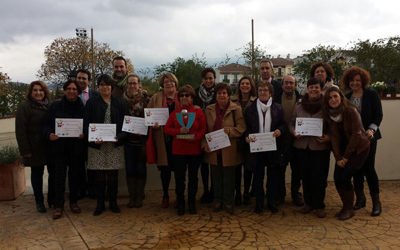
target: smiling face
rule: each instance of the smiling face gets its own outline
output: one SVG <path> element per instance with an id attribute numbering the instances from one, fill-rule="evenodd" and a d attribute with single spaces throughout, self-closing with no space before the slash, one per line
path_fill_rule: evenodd
<path id="1" fill-rule="evenodd" d="M 107 85 L 106 83 L 102 81 L 99 85 L 98 90 L 100 94 L 103 98 L 108 97 L 112 96 L 111 95 L 111 91 L 112 89 L 111 85 Z"/>
<path id="2" fill-rule="evenodd" d="M 287 94 L 293 94 L 295 90 L 296 86 L 295 78 L 291 76 L 286 76 L 283 81 L 282 86 L 283 91 Z"/>
<path id="3" fill-rule="evenodd" d="M 311 84 L 313 85 L 309 85 L 307 88 L 310 99 L 317 99 L 321 97 L 322 93 L 321 89 L 320 84 Z"/>
<path id="4" fill-rule="evenodd" d="M 88 87 L 89 83 L 89 77 L 86 73 L 82 72 L 78 72 L 76 79 L 76 81 L 79 87 L 82 91 L 86 89 Z"/>
<path id="5" fill-rule="evenodd" d="M 227 105 L 229 100 L 229 96 L 227 90 L 225 89 L 222 89 L 218 90 L 218 91 L 216 95 L 216 100 L 219 106 L 223 107 Z"/>
<path id="6" fill-rule="evenodd" d="M 188 106 L 192 105 L 193 101 L 192 97 L 189 93 L 185 92 L 179 94 L 180 102 L 182 106 Z"/>
<path id="7" fill-rule="evenodd" d="M 43 89 L 40 85 L 36 84 L 37 85 L 34 85 L 32 89 L 31 98 L 36 101 L 42 101 L 44 99 L 45 95 L 45 93 Z"/>
<path id="8" fill-rule="evenodd" d="M 251 84 L 249 80 L 247 79 L 243 79 L 239 84 L 239 88 L 242 94 L 249 94 L 251 90 Z"/>
<path id="9" fill-rule="evenodd" d="M 270 99 L 271 95 L 271 94 L 268 87 L 266 86 L 260 86 L 258 89 L 258 97 L 262 102 L 266 102 Z"/>
<path id="10" fill-rule="evenodd" d="M 120 79 L 124 77 L 125 76 L 127 72 L 127 68 L 124 60 L 116 60 L 113 62 L 113 66 L 114 74 L 115 76 Z"/>
<path id="11" fill-rule="evenodd" d="M 341 103 L 341 98 L 340 94 L 336 91 L 332 91 L 329 93 L 329 97 L 328 101 L 329 107 L 335 109 L 339 107 Z"/>
<path id="12" fill-rule="evenodd" d="M 72 82 L 66 87 L 66 89 L 64 91 L 66 99 L 70 101 L 74 101 L 77 100 L 79 94 L 78 89 L 78 85 L 76 83 Z"/>
<path id="13" fill-rule="evenodd" d="M 211 72 L 207 72 L 204 78 L 202 78 L 202 82 L 204 86 L 204 87 L 208 89 L 213 87 L 215 84 L 215 78 L 213 73 Z"/>
<path id="14" fill-rule="evenodd" d="M 171 80 L 167 77 L 165 77 L 163 81 L 163 87 L 165 92 L 167 92 L 176 91 L 176 86 L 175 82 Z"/>
<path id="15" fill-rule="evenodd" d="M 360 91 L 358 90 L 362 89 L 362 80 L 360 75 L 359 74 L 355 76 L 354 77 L 349 83 L 349 87 L 354 91 L 352 92 Z"/>
<path id="16" fill-rule="evenodd" d="M 133 94 L 138 92 L 140 88 L 140 86 L 139 79 L 137 77 L 133 76 L 131 77 L 129 77 L 127 81 L 127 90 L 128 92 Z"/>
<path id="17" fill-rule="evenodd" d="M 323 81 L 325 83 L 327 79 L 327 73 L 324 67 L 322 66 L 318 66 L 320 67 L 317 67 L 314 73 L 314 77 L 319 79 Z"/>

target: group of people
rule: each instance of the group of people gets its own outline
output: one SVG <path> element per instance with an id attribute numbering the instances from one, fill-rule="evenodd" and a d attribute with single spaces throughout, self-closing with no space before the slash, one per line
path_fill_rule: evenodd
<path id="1" fill-rule="evenodd" d="M 160 91 L 150 97 L 143 89 L 138 75 L 128 73 L 126 61 L 122 56 L 113 59 L 113 76 L 101 75 L 97 80 L 98 91 L 89 89 L 90 73 L 85 70 L 78 70 L 76 78 L 68 80 L 63 86 L 64 96 L 59 100 L 49 104 L 49 92 L 44 82 L 36 80 L 30 84 L 25 102 L 20 104 L 16 118 L 16 135 L 20 151 L 24 158 L 24 164 L 32 169 L 31 180 L 38 212 L 46 212 L 42 188 L 44 168 L 46 164 L 49 175 L 48 206 L 55 208 L 53 218 L 58 219 L 63 215 L 66 177 L 68 170 L 69 198 L 70 208 L 73 213 L 81 213 L 78 201 L 82 189 L 91 192 L 98 199 L 94 215 L 100 215 L 105 209 L 105 201 L 109 200 L 109 209 L 115 213 L 121 212 L 117 202 L 118 184 L 118 169 L 125 169 L 129 198 L 128 207 L 141 207 L 145 198 L 146 164 L 150 157 L 159 169 L 163 192 L 161 205 L 164 209 L 170 206 L 169 190 L 172 173 L 174 174 L 176 199 L 174 203 L 178 215 L 197 213 L 196 204 L 199 167 L 204 190 L 200 203 L 213 203 L 214 212 L 224 210 L 234 215 L 234 206 L 250 204 L 251 196 L 255 197 L 255 213 L 262 213 L 266 199 L 269 211 L 276 213 L 286 197 L 285 173 L 288 164 L 291 168 L 291 194 L 294 205 L 301 206 L 300 213 L 314 213 L 321 218 L 326 216 L 324 203 L 331 151 L 336 160 L 334 176 L 335 185 L 343 204 L 342 209 L 335 215 L 342 221 L 354 216 L 354 211 L 366 206 L 363 182 L 366 176 L 373 204 L 371 216 L 378 216 L 381 212 L 378 178 L 375 169 L 375 157 L 377 142 L 381 137 L 379 126 L 383 117 L 381 103 L 377 93 L 367 88 L 370 80 L 369 73 L 361 68 L 354 66 L 346 70 L 343 76 L 341 90 L 334 82 L 334 72 L 329 64 L 319 62 L 312 66 L 306 92 L 302 97 L 296 90 L 296 79 L 292 76 L 285 76 L 281 84 L 272 78 L 273 66 L 270 60 L 262 60 L 259 66 L 260 79 L 256 84 L 251 77 L 244 76 L 239 81 L 236 91 L 232 96 L 230 85 L 226 83 L 216 83 L 216 72 L 211 68 L 206 68 L 201 72 L 202 83 L 195 89 L 189 85 L 179 86 L 179 81 L 173 73 L 165 73 L 159 78 Z M 133 134 L 122 131 L 124 116 L 144 117 L 144 108 L 168 108 L 169 118 L 165 125 L 155 124 L 149 128 L 148 135 Z M 116 123 L 116 142 L 87 142 L 89 123 Z M 68 118 L 83 119 L 83 133 L 75 138 L 58 137 L 55 133 L 55 118 Z M 323 118 L 323 136 L 305 136 L 295 133 L 296 118 Z M 271 133 L 276 140 L 276 151 L 251 153 L 249 133 Z M 222 129 L 229 139 L 231 146 L 211 151 L 205 139 L 205 134 Z M 187 209 L 185 200 L 186 172 L 188 176 Z"/>

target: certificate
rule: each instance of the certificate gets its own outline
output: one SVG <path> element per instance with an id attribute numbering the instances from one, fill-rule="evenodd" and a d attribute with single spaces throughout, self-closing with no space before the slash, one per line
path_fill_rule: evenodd
<path id="1" fill-rule="evenodd" d="M 276 151 L 277 149 L 276 143 L 276 139 L 273 135 L 273 131 L 268 133 L 263 133 L 249 134 L 250 144 L 250 152 L 252 153 L 259 152 L 272 151 Z"/>
<path id="2" fill-rule="evenodd" d="M 145 126 L 145 119 L 140 117 L 126 116 L 124 116 L 123 126 L 122 127 L 122 131 L 124 131 L 130 133 L 142 135 L 147 135 L 148 128 L 149 127 Z"/>
<path id="3" fill-rule="evenodd" d="M 228 135 L 224 132 L 224 129 L 219 129 L 221 130 L 217 130 L 210 133 L 205 134 L 205 137 L 209 147 L 210 151 L 214 151 L 220 149 L 228 147 L 231 145 Z"/>
<path id="4" fill-rule="evenodd" d="M 55 134 L 60 137 L 79 137 L 82 133 L 83 135 L 83 119 L 60 118 L 59 118 L 55 118 Z"/>
<path id="5" fill-rule="evenodd" d="M 305 136 L 318 136 L 318 137 L 322 136 L 323 128 L 323 119 L 321 118 L 307 118 L 297 117 L 296 119 L 295 130 L 296 134 L 302 135 Z"/>
<path id="6" fill-rule="evenodd" d="M 161 126 L 161 125 L 165 125 L 168 119 L 169 115 L 169 113 L 168 108 L 146 108 L 144 109 L 145 119 L 145 125 L 148 126 L 154 126 L 156 122 Z"/>
<path id="7" fill-rule="evenodd" d="M 116 141 L 115 136 L 116 138 L 116 124 L 104 124 L 90 123 L 88 128 L 89 132 L 88 141 L 90 142 L 94 142 L 100 140 L 104 141 L 105 142 L 114 142 Z"/>

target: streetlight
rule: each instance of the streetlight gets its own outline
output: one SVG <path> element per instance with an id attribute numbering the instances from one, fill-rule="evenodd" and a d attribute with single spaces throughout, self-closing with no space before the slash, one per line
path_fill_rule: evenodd
<path id="1" fill-rule="evenodd" d="M 75 29 L 76 33 L 76 36 L 80 38 L 86 38 L 87 36 L 87 30 L 84 28 L 77 28 Z"/>
<path id="2" fill-rule="evenodd" d="M 92 75 L 92 88 L 95 89 L 95 81 L 94 64 L 94 43 L 93 32 L 93 28 L 91 28 L 91 57 Z M 84 28 L 77 28 L 75 29 L 76 33 L 76 36 L 80 38 L 87 38 L 87 30 Z"/>

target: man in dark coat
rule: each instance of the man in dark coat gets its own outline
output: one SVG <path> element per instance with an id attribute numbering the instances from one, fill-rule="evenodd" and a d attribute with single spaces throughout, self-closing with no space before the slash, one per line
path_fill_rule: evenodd
<path id="1" fill-rule="evenodd" d="M 274 102 L 277 98 L 277 97 L 281 96 L 282 92 L 282 88 L 278 82 L 272 78 L 273 68 L 273 64 L 271 60 L 265 58 L 261 60 L 259 67 L 259 73 L 260 79 L 259 81 L 267 82 L 271 83 L 274 89 L 274 93 L 273 100 Z M 255 85 L 257 85 L 256 88 L 258 85 L 258 83 Z"/>
<path id="2" fill-rule="evenodd" d="M 128 70 L 127 63 L 125 58 L 121 56 L 118 56 L 113 59 L 113 69 L 114 71 L 112 77 L 114 81 L 113 87 L 112 94 L 113 97 L 122 98 L 126 87 L 128 75 Z"/>

